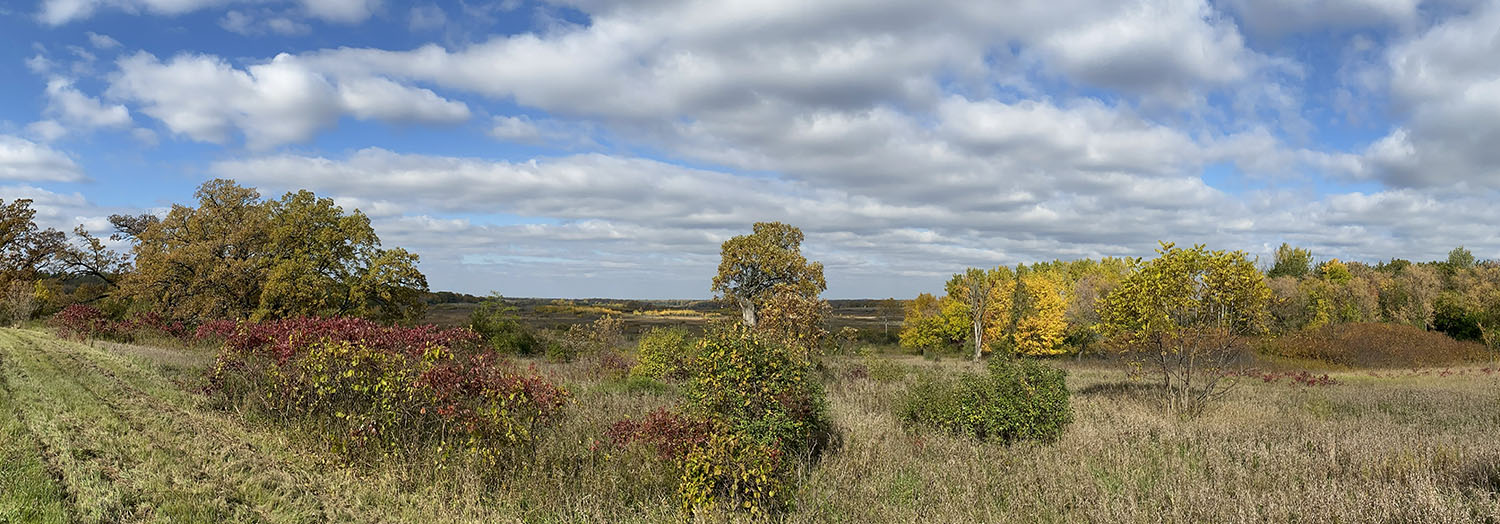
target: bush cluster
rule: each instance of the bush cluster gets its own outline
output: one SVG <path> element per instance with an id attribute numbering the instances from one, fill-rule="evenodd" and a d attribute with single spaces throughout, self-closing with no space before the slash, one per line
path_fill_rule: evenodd
<path id="1" fill-rule="evenodd" d="M 121 342 L 130 342 L 146 336 L 177 338 L 188 337 L 190 330 L 181 322 L 171 320 L 156 312 L 140 312 L 131 314 L 118 321 L 98 308 L 89 305 L 75 304 L 67 307 L 55 314 L 49 319 L 49 323 L 57 332 L 59 337 L 78 340 L 100 339 Z"/>
<path id="2" fill-rule="evenodd" d="M 1263 351 L 1278 356 L 1319 361 L 1330 364 L 1354 367 L 1421 367 L 1486 360 L 1490 355 L 1480 343 L 1455 340 L 1441 333 L 1423 330 L 1410 325 L 1383 323 L 1353 323 L 1332 325 L 1287 334 L 1266 341 Z"/>
<path id="3" fill-rule="evenodd" d="M 515 308 L 495 300 L 485 302 L 470 315 L 470 328 L 474 331 L 495 350 L 504 354 L 531 355 L 543 350 L 542 342 L 520 320 L 514 313 Z"/>
<path id="4" fill-rule="evenodd" d="M 677 412 L 658 411 L 639 421 L 625 419 L 613 425 L 607 437 L 620 448 L 636 442 L 654 448 L 660 457 L 673 461 L 679 470 L 678 491 L 684 510 L 690 514 L 701 510 L 728 507 L 763 517 L 786 509 L 796 487 L 797 462 L 814 460 L 827 446 L 833 434 L 823 390 L 805 350 L 790 347 L 775 337 L 737 325 L 716 326 L 691 349 L 686 368 L 685 402 Z M 673 335 L 671 349 L 678 343 Z"/>
<path id="5" fill-rule="evenodd" d="M 221 401 L 243 405 L 309 425 L 338 450 L 349 452 L 405 450 L 434 443 L 444 453 L 463 452 L 492 461 L 505 457 L 503 453 L 533 442 L 540 430 L 557 422 L 570 394 L 532 371 L 523 371 L 488 349 L 474 332 L 464 329 L 382 327 L 364 320 L 299 318 L 266 323 L 242 323 L 227 338 L 211 379 L 210 391 Z"/>
<path id="6" fill-rule="evenodd" d="M 1028 359 L 993 358 L 984 373 L 964 373 L 953 379 L 930 375 L 922 377 L 908 389 L 898 408 L 898 418 L 909 426 L 928 426 L 987 440 L 991 439 L 1003 442 L 1022 440 L 1053 441 L 1059 437 L 1072 418 L 1068 391 L 1065 384 L 1066 372 Z"/>
<path id="7" fill-rule="evenodd" d="M 638 363 L 631 371 L 632 375 L 653 377 L 664 379 L 685 379 L 689 374 L 688 367 L 693 348 L 693 341 L 687 331 L 681 328 L 654 328 L 641 335 L 638 345 Z"/>

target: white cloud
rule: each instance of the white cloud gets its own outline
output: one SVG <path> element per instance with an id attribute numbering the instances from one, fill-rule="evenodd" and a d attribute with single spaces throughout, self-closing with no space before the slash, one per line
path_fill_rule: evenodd
<path id="1" fill-rule="evenodd" d="M 382 7 L 382 0 L 301 0 L 302 6 L 311 16 L 331 22 L 344 23 L 357 23 L 362 22 L 370 17 Z"/>
<path id="2" fill-rule="evenodd" d="M 1455 184 L 1500 188 L 1500 149 L 1494 146 L 1500 142 L 1500 62 L 1494 59 L 1500 52 L 1500 4 L 1492 4 L 1471 16 L 1453 18 L 1387 50 L 1386 61 L 1390 71 L 1389 91 L 1398 113 L 1407 117 L 1405 122 L 1370 147 L 1368 154 L 1383 180 L 1393 185 L 1409 187 L 1440 186 Z"/>
<path id="3" fill-rule="evenodd" d="M 308 34 L 313 30 L 309 25 L 285 17 L 263 12 L 259 13 L 248 11 L 231 10 L 220 20 L 219 25 L 229 31 L 243 35 L 250 36 L 272 33 L 285 36 L 294 36 Z"/>
<path id="4" fill-rule="evenodd" d="M 43 0 L 37 18 L 44 23 L 55 26 L 89 18 L 99 9 L 110 9 L 135 14 L 147 14 L 163 16 L 174 16 L 201 10 L 222 7 L 235 4 L 286 4 L 288 0 L 55 0 Z M 334 23 L 351 24 L 363 22 L 382 9 L 382 0 L 296 0 L 295 5 L 306 16 Z"/>
<path id="5" fill-rule="evenodd" d="M 418 5 L 411 8 L 408 18 L 409 29 L 414 32 L 425 31 L 442 28 L 448 21 L 446 13 L 442 8 L 434 4 Z"/>
<path id="6" fill-rule="evenodd" d="M 15 180 L 37 182 L 45 181 L 76 182 L 84 178 L 79 166 L 65 154 L 47 146 L 18 137 L 0 134 L 0 180 Z"/>
<path id="7" fill-rule="evenodd" d="M 51 142 L 59 139 L 67 134 L 67 129 L 55 120 L 45 119 L 28 124 L 26 129 L 28 134 L 43 142 Z"/>
<path id="8" fill-rule="evenodd" d="M 429 122 L 456 122 L 467 118 L 469 112 L 464 104 L 443 99 L 430 90 L 414 88 L 371 77 L 334 81 L 311 69 L 300 58 L 284 53 L 267 62 L 239 69 L 214 56 L 183 54 L 163 63 L 154 56 L 143 52 L 119 60 L 119 72 L 112 77 L 109 95 L 140 104 L 142 112 L 162 121 L 173 132 L 201 142 L 227 143 L 235 130 L 243 134 L 248 147 L 256 149 L 309 140 L 317 131 L 332 127 L 344 112 L 363 119 Z"/>
<path id="9" fill-rule="evenodd" d="M 84 94 L 74 87 L 72 81 L 61 77 L 53 77 L 47 82 L 46 93 L 49 100 L 46 113 L 57 117 L 62 123 L 86 130 L 100 128 L 126 128 L 133 123 L 127 107 L 118 104 L 106 105 L 96 98 Z"/>
<path id="10" fill-rule="evenodd" d="M 405 86 L 383 78 L 368 77 L 343 80 L 339 82 L 339 93 L 345 108 L 358 118 L 397 121 L 437 123 L 455 123 L 467 120 L 471 116 L 468 107 L 462 103 L 444 99 L 430 90 Z"/>
<path id="11" fill-rule="evenodd" d="M 1202 85 L 1223 86 L 1246 78 L 1258 64 L 1259 58 L 1245 46 L 1234 24 L 1221 18 L 1202 0 L 1153 0 L 1123 3 L 1123 10 L 1114 16 L 1099 19 L 1048 35 L 1038 46 L 1049 58 L 1049 63 L 1070 77 L 1095 85 L 1156 96 L 1185 106 L 1193 100 L 1184 100 Z"/>
<path id="12" fill-rule="evenodd" d="M 91 32 L 86 33 L 91 45 L 97 49 L 104 50 L 116 48 L 121 46 L 120 42 L 107 35 Z"/>

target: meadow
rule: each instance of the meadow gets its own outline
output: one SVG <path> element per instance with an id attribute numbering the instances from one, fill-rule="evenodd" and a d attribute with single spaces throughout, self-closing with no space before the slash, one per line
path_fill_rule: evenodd
<path id="1" fill-rule="evenodd" d="M 1181 417 L 1163 409 L 1157 389 L 1107 360 L 1060 358 L 1048 362 L 1067 371 L 1074 421 L 1056 442 L 984 442 L 935 430 L 903 427 L 894 414 L 900 394 L 921 374 L 950 374 L 981 365 L 954 358 L 930 360 L 875 346 L 859 355 L 824 356 L 816 374 L 826 389 L 836 443 L 816 461 L 801 462 L 790 508 L 771 519 L 787 522 L 1057 522 L 1262 521 L 1295 522 L 1493 522 L 1500 519 L 1500 372 L 1483 362 L 1424 368 L 1346 368 L 1281 357 L 1257 357 L 1258 371 L 1243 374 L 1226 396 L 1199 417 Z M 519 457 L 500 468 L 427 456 L 430 450 L 350 461 L 292 421 L 217 405 L 204 393 L 218 347 L 165 341 L 130 344 L 64 341 L 41 329 L 0 329 L 0 522 L 660 522 L 684 520 L 671 467 L 641 449 L 610 447 L 605 436 L 612 423 L 678 402 L 682 393 L 676 384 L 631 379 L 597 358 L 559 362 L 524 357 L 520 362 L 568 389 L 572 397 L 560 420 Z M 700 521 L 746 521 L 753 517 L 739 511 L 696 514 Z"/>

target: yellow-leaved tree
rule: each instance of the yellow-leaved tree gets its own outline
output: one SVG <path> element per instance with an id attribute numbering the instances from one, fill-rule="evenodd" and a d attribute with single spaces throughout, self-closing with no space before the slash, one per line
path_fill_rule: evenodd
<path id="1" fill-rule="evenodd" d="M 1263 277 L 1244 252 L 1211 251 L 1199 244 L 1187 250 L 1163 241 L 1155 259 L 1143 263 L 1104 299 L 1103 328 L 1137 364 L 1157 370 L 1172 407 L 1193 415 L 1201 412 L 1207 402 L 1225 392 L 1224 371 L 1247 348 L 1245 337 L 1262 331 L 1269 315 L 1268 304 L 1272 294 Z"/>
<path id="2" fill-rule="evenodd" d="M 1014 348 L 1017 354 L 1032 356 L 1056 355 L 1065 353 L 1067 349 L 1063 344 L 1067 327 L 1065 316 L 1068 304 L 1063 295 L 1063 286 L 1055 279 L 1041 273 L 1033 272 L 1021 278 L 1017 295 L 1024 298 L 1024 302 L 1018 306 L 1018 316 L 1013 334 Z"/>

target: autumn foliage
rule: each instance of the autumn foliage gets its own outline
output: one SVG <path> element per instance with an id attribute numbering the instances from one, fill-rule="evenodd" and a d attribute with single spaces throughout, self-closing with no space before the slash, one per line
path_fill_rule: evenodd
<path id="1" fill-rule="evenodd" d="M 264 323 L 240 323 L 226 339 L 211 380 L 210 390 L 221 402 L 247 407 L 313 428 L 336 449 L 348 452 L 407 450 L 434 444 L 444 453 L 463 453 L 493 462 L 506 458 L 507 452 L 536 441 L 540 431 L 558 421 L 570 394 L 535 372 L 521 369 L 487 349 L 478 335 L 467 329 L 440 329 L 430 326 L 409 328 L 381 326 L 365 320 L 342 318 L 300 318 Z"/>

